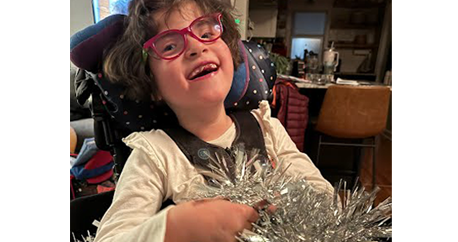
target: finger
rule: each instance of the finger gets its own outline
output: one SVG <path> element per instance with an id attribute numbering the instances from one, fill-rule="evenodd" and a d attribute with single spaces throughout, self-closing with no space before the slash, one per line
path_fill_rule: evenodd
<path id="1" fill-rule="evenodd" d="M 202 200 L 208 201 L 221 200 L 229 201 L 229 199 L 225 197 L 221 196 L 215 196 L 217 197 L 203 198 Z"/>
<path id="2" fill-rule="evenodd" d="M 255 209 L 258 211 L 264 208 L 269 204 L 267 200 L 263 199 L 265 200 L 262 200 L 254 204 L 253 207 Z"/>
<path id="3" fill-rule="evenodd" d="M 246 221 L 244 225 L 244 229 L 249 230 L 251 231 L 253 227 L 252 223 L 247 221 Z"/>
<path id="4" fill-rule="evenodd" d="M 198 199 L 200 200 L 195 200 L 193 201 L 195 205 L 197 205 L 213 201 L 222 200 L 228 201 L 228 199 L 221 196 L 217 196 L 219 197 L 208 198 Z"/>
<path id="5" fill-rule="evenodd" d="M 230 201 L 229 198 L 228 198 L 221 196 L 217 196 L 211 199 L 218 200 L 223 200 Z"/>
<path id="6" fill-rule="evenodd" d="M 247 220 L 247 221 L 251 223 L 252 221 L 253 223 L 255 222 L 259 219 L 259 215 L 257 211 L 253 208 L 249 206 L 245 205 L 241 205 L 243 206 L 243 210 L 244 216 Z"/>
<path id="7" fill-rule="evenodd" d="M 277 209 L 277 206 L 273 205 L 269 205 L 267 209 L 267 211 L 271 214 L 275 213 Z"/>

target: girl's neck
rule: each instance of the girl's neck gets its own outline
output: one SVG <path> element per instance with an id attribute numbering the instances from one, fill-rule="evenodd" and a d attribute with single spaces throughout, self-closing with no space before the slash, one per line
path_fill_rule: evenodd
<path id="1" fill-rule="evenodd" d="M 223 105 L 219 105 L 211 108 L 209 107 L 205 108 L 205 112 L 202 112 L 202 109 L 196 110 L 174 110 L 180 124 L 183 128 L 192 133 L 201 139 L 205 141 L 210 141 L 216 139 L 226 132 L 232 124 L 232 120 L 226 113 Z"/>

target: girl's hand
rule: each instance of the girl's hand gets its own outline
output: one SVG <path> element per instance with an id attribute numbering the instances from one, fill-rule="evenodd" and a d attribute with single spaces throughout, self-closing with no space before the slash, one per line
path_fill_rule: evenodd
<path id="1" fill-rule="evenodd" d="M 268 203 L 267 200 L 262 200 L 254 205 L 254 207 L 258 212 L 261 209 L 266 209 L 267 212 L 271 214 L 274 214 L 276 212 L 277 208 L 277 206 Z"/>
<path id="2" fill-rule="evenodd" d="M 231 242 L 236 241 L 235 237 L 245 229 L 252 230 L 252 223 L 256 222 L 259 216 L 255 209 L 246 205 L 232 203 L 226 200 L 218 199 L 204 199 L 206 200 L 193 201 L 180 204 L 170 210 L 167 217 L 167 226 L 165 242 L 178 241 L 182 242 L 186 241 L 193 242 L 197 241 L 202 242 Z"/>

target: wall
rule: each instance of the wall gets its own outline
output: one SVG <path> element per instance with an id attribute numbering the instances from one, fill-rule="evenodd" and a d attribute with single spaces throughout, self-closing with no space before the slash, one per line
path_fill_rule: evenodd
<path id="1" fill-rule="evenodd" d="M 70 36 L 82 29 L 94 23 L 94 21 L 92 9 L 92 1 L 90 0 L 71 0 L 70 3 Z"/>
<path id="2" fill-rule="evenodd" d="M 239 31 L 241 35 L 241 40 L 246 40 L 247 38 L 247 27 L 248 27 L 247 23 L 247 19 L 249 7 L 249 0 L 231 0 L 231 2 L 234 6 L 234 2 L 237 16 L 236 17 L 240 20 L 239 27 Z"/>
<path id="3" fill-rule="evenodd" d="M 379 47 L 378 54 L 375 66 L 375 71 L 377 75 L 377 82 L 382 82 L 385 76 L 386 64 L 388 56 L 388 53 L 390 50 L 391 41 L 392 37 L 391 33 L 392 27 L 392 1 L 390 0 L 387 3 L 382 30 Z"/>
<path id="4" fill-rule="evenodd" d="M 326 10 L 332 8 L 334 0 L 317 0 L 313 1 L 307 0 L 290 0 L 288 3 L 288 8 L 291 10 L 303 11 L 306 10 Z"/>
<path id="5" fill-rule="evenodd" d="M 249 14 L 250 19 L 254 25 L 254 29 L 252 33 L 253 37 L 260 37 L 275 38 L 276 36 L 277 20 L 277 16 L 278 10 L 270 8 L 252 9 L 250 7 Z"/>

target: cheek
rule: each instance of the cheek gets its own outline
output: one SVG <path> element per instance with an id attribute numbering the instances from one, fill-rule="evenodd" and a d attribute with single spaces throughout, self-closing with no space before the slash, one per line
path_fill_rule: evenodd
<path id="1" fill-rule="evenodd" d="M 156 80 L 157 79 L 170 79 L 171 76 L 178 76 L 179 72 L 176 70 L 180 69 L 180 67 L 174 63 L 169 63 L 164 61 L 152 60 L 154 61 L 150 61 L 150 68 Z"/>
<path id="2" fill-rule="evenodd" d="M 224 71 L 227 77 L 231 80 L 233 79 L 234 66 L 232 57 L 231 52 L 228 46 L 223 42 L 223 46 L 219 49 L 220 57 L 221 62 L 223 63 Z"/>
<path id="3" fill-rule="evenodd" d="M 163 98 L 164 93 L 165 93 L 169 92 L 165 89 L 169 86 L 165 84 L 170 81 L 171 77 L 172 79 L 174 74 L 173 72 L 166 71 L 169 69 L 164 66 L 162 62 L 151 60 L 149 66 L 152 73 L 154 77 L 154 81 L 156 84 L 158 91 L 157 89 L 158 94 L 162 96 Z M 170 77 L 168 78 L 163 78 L 165 77 Z"/>

